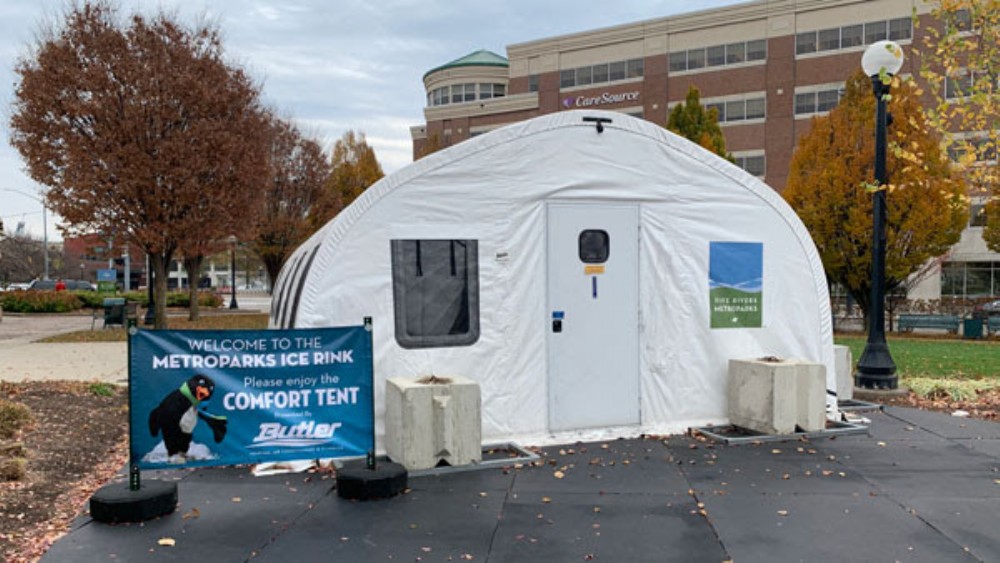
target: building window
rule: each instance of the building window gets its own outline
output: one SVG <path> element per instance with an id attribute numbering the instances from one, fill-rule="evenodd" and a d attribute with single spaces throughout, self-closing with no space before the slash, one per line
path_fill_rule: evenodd
<path id="1" fill-rule="evenodd" d="M 717 115 L 717 120 L 720 124 L 729 123 L 734 123 L 748 120 L 759 119 L 763 119 L 765 116 L 766 99 L 761 96 L 752 98 L 720 101 L 706 100 L 703 104 L 706 110 L 716 109 Z"/>
<path id="2" fill-rule="evenodd" d="M 707 60 L 707 65 L 710 67 L 726 65 L 725 50 L 725 45 L 719 45 L 706 48 Z"/>
<path id="3" fill-rule="evenodd" d="M 687 51 L 687 57 L 688 65 L 687 70 L 694 70 L 706 67 L 705 66 L 705 49 L 694 49 Z"/>
<path id="4" fill-rule="evenodd" d="M 829 50 L 835 50 L 840 49 L 841 45 L 840 40 L 840 28 L 834 28 L 832 29 L 820 30 L 818 33 L 818 50 L 822 51 Z"/>
<path id="5" fill-rule="evenodd" d="M 528 86 L 529 92 L 538 92 L 539 88 L 539 75 L 534 74 L 529 76 L 529 81 Z"/>
<path id="6" fill-rule="evenodd" d="M 471 345 L 479 339 L 479 320 L 478 241 L 474 240 L 391 240 L 391 247 L 396 343 L 405 348 L 427 348 Z"/>
<path id="7" fill-rule="evenodd" d="M 816 101 L 816 112 L 827 112 L 834 108 L 838 105 L 840 98 L 840 90 L 825 90 L 816 93 L 817 100 Z"/>
<path id="8" fill-rule="evenodd" d="M 627 61 L 627 78 L 633 78 L 642 77 L 644 74 L 644 59 L 632 59 Z"/>
<path id="9" fill-rule="evenodd" d="M 669 72 L 681 72 L 687 70 L 687 51 L 679 51 L 681 52 L 669 53 Z"/>
<path id="10" fill-rule="evenodd" d="M 949 297 L 970 298 L 996 296 L 1000 291 L 1000 262 L 947 262 L 942 265 L 941 278 L 941 295 Z"/>
<path id="11" fill-rule="evenodd" d="M 571 87 L 575 85 L 575 69 L 568 69 L 560 71 L 560 88 L 566 88 Z"/>
<path id="12" fill-rule="evenodd" d="M 750 61 L 760 61 L 766 59 L 766 40 L 753 40 L 755 41 L 739 42 L 674 52 L 669 54 L 669 72 L 680 72 L 710 67 L 740 64 Z"/>
<path id="13" fill-rule="evenodd" d="M 877 22 L 869 22 L 864 24 L 865 34 L 865 43 L 869 45 L 876 42 L 887 38 L 887 25 L 885 21 L 881 21 Z"/>
<path id="14" fill-rule="evenodd" d="M 798 55 L 857 47 L 888 38 L 897 41 L 908 40 L 912 38 L 912 20 L 908 17 L 884 20 L 851 25 L 815 31 L 802 32 L 796 35 L 796 54 Z"/>
<path id="15" fill-rule="evenodd" d="M 746 42 L 747 60 L 750 61 L 766 60 L 767 45 L 765 40 L 756 40 Z"/>
<path id="16" fill-rule="evenodd" d="M 472 83 L 438 87 L 428 94 L 428 102 L 430 106 L 435 106 L 469 102 L 478 99 L 489 99 L 504 96 L 506 91 L 506 85 L 497 83 L 478 83 L 478 98 L 477 97 L 477 84 Z"/>
<path id="17" fill-rule="evenodd" d="M 908 18 L 900 18 L 889 21 L 889 40 L 898 41 L 910 39 L 912 35 L 912 21 Z"/>
<path id="18" fill-rule="evenodd" d="M 726 103 L 726 121 L 741 121 L 746 119 L 746 100 L 730 101 Z"/>
<path id="19" fill-rule="evenodd" d="M 616 81 L 634 78 L 642 77 L 644 73 L 644 59 L 629 59 L 631 60 L 599 64 L 562 70 L 560 74 L 560 88 L 568 88 Z"/>
<path id="20" fill-rule="evenodd" d="M 609 63 L 609 81 L 613 81 L 624 80 L 626 76 L 625 73 L 625 61 L 615 62 Z"/>
<path id="21" fill-rule="evenodd" d="M 738 64 L 746 61 L 746 42 L 740 42 L 726 45 L 725 50 L 725 55 L 726 57 L 725 64 Z"/>
<path id="22" fill-rule="evenodd" d="M 815 93 L 795 94 L 795 115 L 806 114 L 811 114 L 816 112 L 816 97 Z"/>
<path id="23" fill-rule="evenodd" d="M 982 92 L 991 91 L 995 91 L 1000 85 L 1000 80 L 993 84 L 989 84 L 989 79 L 985 73 L 981 72 L 971 72 L 964 70 L 958 70 L 959 76 L 947 77 L 945 83 L 945 94 L 947 99 L 953 99 L 966 97 L 975 88 Z"/>
<path id="24" fill-rule="evenodd" d="M 841 28 L 841 48 L 847 48 L 859 46 L 863 44 L 863 24 L 859 24 L 855 25 L 847 26 Z"/>
<path id="25" fill-rule="evenodd" d="M 609 64 L 599 64 L 593 66 L 592 75 L 592 80 L 594 84 L 596 84 L 608 82 L 609 78 Z"/>
<path id="26" fill-rule="evenodd" d="M 996 143 L 990 140 L 989 133 L 983 132 L 976 133 L 960 133 L 948 147 L 948 155 L 951 160 L 957 163 L 965 164 L 988 165 L 996 164 L 998 160 Z M 970 153 L 975 156 L 968 162 L 963 162 Z"/>
<path id="27" fill-rule="evenodd" d="M 804 54 L 816 52 L 817 46 L 816 31 L 806 32 L 797 34 L 796 39 L 796 54 Z"/>
<path id="28" fill-rule="evenodd" d="M 758 155 L 733 155 L 734 159 L 737 166 L 744 170 L 748 173 L 756 177 L 763 178 L 765 175 L 766 162 L 763 153 Z"/>
<path id="29" fill-rule="evenodd" d="M 843 87 L 831 87 L 816 91 L 796 93 L 795 98 L 795 115 L 800 116 L 818 113 L 825 113 L 836 107 L 844 93 Z"/>
<path id="30" fill-rule="evenodd" d="M 970 10 L 966 8 L 962 8 L 954 11 L 947 16 L 950 20 L 946 23 L 950 29 L 956 32 L 972 32 L 972 19 Z"/>

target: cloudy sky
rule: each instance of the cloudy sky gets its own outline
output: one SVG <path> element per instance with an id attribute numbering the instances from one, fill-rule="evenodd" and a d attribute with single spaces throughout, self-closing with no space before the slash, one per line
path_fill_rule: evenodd
<path id="1" fill-rule="evenodd" d="M 428 70 L 482 48 L 504 55 L 509 44 L 583 31 L 685 12 L 734 4 L 737 0 L 612 0 L 575 0 L 571 1 L 505 0 L 499 3 L 468 0 L 118 0 L 124 12 L 166 10 L 188 24 L 206 16 L 221 27 L 230 61 L 248 69 L 263 85 L 265 100 L 281 114 L 295 120 L 304 132 L 320 141 L 328 149 L 346 130 L 364 131 L 387 174 L 411 163 L 410 126 L 423 123 L 424 92 L 421 75 Z M 21 192 L 37 196 L 43 189 L 24 174 L 21 159 L 9 144 L 9 121 L 15 81 L 13 66 L 26 53 L 40 27 L 59 22 L 67 0 L 4 0 L 0 5 L 0 197 L 0 213 L 9 234 L 23 221 L 28 234 L 42 238 L 42 204 Z M 49 217 L 49 239 L 61 238 L 55 226 L 59 218 Z"/>

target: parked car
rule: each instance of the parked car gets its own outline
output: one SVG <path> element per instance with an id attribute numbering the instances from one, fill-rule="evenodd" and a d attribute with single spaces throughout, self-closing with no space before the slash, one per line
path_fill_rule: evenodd
<path id="1" fill-rule="evenodd" d="M 1000 316 L 1000 300 L 996 300 L 988 302 L 982 303 L 975 306 L 973 310 L 973 318 L 987 318 L 991 316 Z"/>
<path id="2" fill-rule="evenodd" d="M 83 280 L 62 279 L 65 285 L 67 290 L 81 290 L 96 291 L 98 287 L 90 282 Z M 40 290 L 51 291 L 55 290 L 58 280 L 35 280 L 31 282 L 29 289 L 34 290 Z"/>
<path id="3" fill-rule="evenodd" d="M 30 283 L 10 283 L 5 290 L 8 291 L 26 290 L 30 288 Z"/>

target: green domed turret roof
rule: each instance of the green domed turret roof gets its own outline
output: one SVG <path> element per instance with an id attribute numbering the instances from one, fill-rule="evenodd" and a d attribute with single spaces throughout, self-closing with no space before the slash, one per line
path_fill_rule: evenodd
<path id="1" fill-rule="evenodd" d="M 484 66 L 509 67 L 508 59 L 502 56 L 485 49 L 481 49 L 445 64 L 432 69 L 428 71 L 424 74 L 424 78 L 433 73 L 443 70 L 454 68 L 472 66 Z"/>

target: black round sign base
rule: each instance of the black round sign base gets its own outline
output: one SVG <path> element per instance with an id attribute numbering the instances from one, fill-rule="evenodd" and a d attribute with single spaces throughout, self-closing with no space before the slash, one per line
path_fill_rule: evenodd
<path id="1" fill-rule="evenodd" d="M 402 492 L 407 486 L 407 471 L 402 465 L 390 462 L 380 462 L 374 470 L 368 468 L 364 461 L 349 463 L 337 471 L 336 482 L 337 493 L 339 497 L 351 500 L 367 500 L 392 497 Z"/>
<path id="2" fill-rule="evenodd" d="M 152 480 L 143 480 L 138 491 L 130 491 L 128 483 L 117 483 L 106 485 L 94 493 L 90 500 L 90 512 L 93 519 L 99 522 L 109 523 L 140 522 L 172 513 L 176 508 L 178 502 L 177 483 Z"/>

